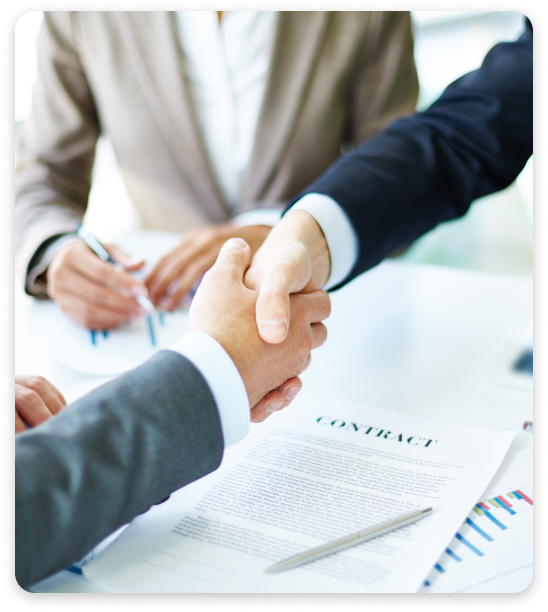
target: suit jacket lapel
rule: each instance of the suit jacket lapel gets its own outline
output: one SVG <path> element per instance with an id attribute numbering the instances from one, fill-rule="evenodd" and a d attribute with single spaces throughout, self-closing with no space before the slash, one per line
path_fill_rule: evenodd
<path id="1" fill-rule="evenodd" d="M 288 141 L 299 114 L 310 75 L 313 71 L 330 18 L 330 14 L 325 12 L 279 12 L 276 35 L 267 84 L 257 125 L 251 159 L 243 180 L 241 201 L 244 205 L 260 199 L 264 196 Z"/>
<path id="2" fill-rule="evenodd" d="M 171 150 L 187 180 L 192 186 L 200 202 L 208 212 L 211 219 L 215 222 L 223 222 L 228 218 L 228 212 L 213 174 L 211 168 L 197 123 L 191 99 L 184 80 L 181 65 L 181 54 L 172 14 L 168 12 L 123 12 L 118 14 L 120 30 L 138 80 L 143 90 L 155 119 L 167 145 Z"/>

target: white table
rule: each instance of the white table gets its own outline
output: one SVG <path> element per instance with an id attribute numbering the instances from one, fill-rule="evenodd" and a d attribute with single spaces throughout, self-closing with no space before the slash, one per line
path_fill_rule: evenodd
<path id="1" fill-rule="evenodd" d="M 524 420 L 533 420 L 533 393 L 491 384 L 485 376 L 485 369 L 533 318 L 533 279 L 488 274 L 440 267 L 397 263 L 389 260 L 332 295 L 332 314 L 327 323 L 329 336 L 325 345 L 313 353 L 311 366 L 302 376 L 304 387 L 312 392 L 458 423 L 505 429 L 519 428 Z M 38 323 L 41 305 L 20 295 L 16 299 L 15 336 L 16 340 L 15 373 L 38 373 L 45 376 L 71 399 L 105 380 L 74 372 L 57 363 L 50 357 L 43 330 Z M 103 590 L 88 581 L 68 572 L 62 572 L 39 585 L 40 590 L 63 592 Z M 532 447 L 533 435 L 519 434 L 514 443 L 518 448 Z"/>

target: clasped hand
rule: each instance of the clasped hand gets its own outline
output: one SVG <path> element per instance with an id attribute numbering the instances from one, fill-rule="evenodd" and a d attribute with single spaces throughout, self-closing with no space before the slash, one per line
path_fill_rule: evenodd
<path id="1" fill-rule="evenodd" d="M 259 335 L 255 319 L 255 311 L 259 293 L 245 286 L 243 280 L 251 258 L 251 249 L 243 239 L 235 238 L 225 243 L 214 266 L 206 273 L 190 308 L 189 319 L 190 329 L 206 332 L 220 343 L 233 360 L 245 384 L 251 409 L 251 421 L 262 422 L 272 411 L 274 406 L 279 409 L 287 405 L 302 386 L 297 376 L 308 366 L 311 351 L 324 343 L 328 333 L 322 321 L 330 315 L 330 301 L 326 292 L 320 291 L 288 296 L 288 308 L 291 318 L 285 340 L 275 344 L 267 344 Z"/>

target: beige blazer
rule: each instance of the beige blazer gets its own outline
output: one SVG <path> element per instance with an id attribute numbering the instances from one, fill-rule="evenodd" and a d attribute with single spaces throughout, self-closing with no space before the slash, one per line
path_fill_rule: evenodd
<path id="1" fill-rule="evenodd" d="M 249 166 L 243 180 L 241 200 L 234 213 L 229 211 L 216 184 L 180 67 L 181 54 L 172 12 L 47 12 L 38 40 L 39 75 L 34 89 L 32 115 L 26 123 L 19 148 L 15 182 L 15 223 L 16 271 L 23 282 L 35 252 L 51 237 L 74 231 L 86 210 L 97 138 L 102 132 L 110 135 L 126 188 L 143 228 L 178 231 L 228 220 L 231 216 L 254 208 L 286 203 L 326 169 L 343 150 L 364 141 L 396 118 L 414 111 L 418 92 L 410 18 L 408 12 L 282 12 L 279 16 L 272 58 Z"/>

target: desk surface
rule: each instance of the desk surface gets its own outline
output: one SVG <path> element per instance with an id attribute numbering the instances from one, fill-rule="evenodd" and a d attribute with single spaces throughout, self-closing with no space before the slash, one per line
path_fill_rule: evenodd
<path id="1" fill-rule="evenodd" d="M 531 322 L 533 314 L 533 279 L 488 274 L 439 267 L 386 262 L 332 295 L 332 314 L 327 323 L 329 340 L 313 354 L 311 365 L 302 376 L 304 387 L 312 392 L 458 423 L 505 429 L 519 428 L 524 420 L 533 420 L 533 400 L 532 393 L 490 384 L 484 373 L 490 362 Z M 15 372 L 43 374 L 71 400 L 105 380 L 74 372 L 54 361 L 49 354 L 44 331 L 38 324 L 37 308 L 41 306 L 19 294 L 16 298 L 15 335 L 16 341 Z M 39 590 L 62 591 L 90 591 L 98 588 L 86 581 L 66 571 L 41 583 Z M 514 443 L 519 447 L 532 446 L 532 435 L 519 435 Z"/>

